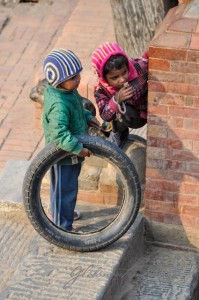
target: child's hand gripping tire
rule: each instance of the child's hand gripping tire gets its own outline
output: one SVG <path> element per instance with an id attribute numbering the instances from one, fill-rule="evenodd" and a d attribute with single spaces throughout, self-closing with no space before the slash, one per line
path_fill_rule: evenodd
<path id="1" fill-rule="evenodd" d="M 129 228 L 133 223 L 138 213 L 141 200 L 141 190 L 137 172 L 132 162 L 123 151 L 113 144 L 101 138 L 87 135 L 77 137 L 85 147 L 92 151 L 93 154 L 106 160 L 114 166 L 119 174 L 123 184 L 124 190 L 124 194 L 122 203 L 117 215 L 109 224 L 98 231 L 80 234 L 67 232 L 54 225 L 46 215 L 41 203 L 40 194 L 41 183 L 44 176 L 51 166 L 64 157 L 72 155 L 72 154 L 64 151 L 53 145 L 46 146 L 35 158 L 30 165 L 25 176 L 23 186 L 23 197 L 25 210 L 31 223 L 39 234 L 51 243 L 66 249 L 80 251 L 93 251 L 103 248 L 112 243 L 124 235 Z"/>

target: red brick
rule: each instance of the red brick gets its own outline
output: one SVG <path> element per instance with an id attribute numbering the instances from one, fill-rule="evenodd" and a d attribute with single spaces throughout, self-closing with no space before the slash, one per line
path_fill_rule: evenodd
<path id="1" fill-rule="evenodd" d="M 169 106 L 169 115 L 172 116 L 178 117 L 198 119 L 199 117 L 199 109 L 197 109 L 190 107 L 183 107 Z"/>
<path id="2" fill-rule="evenodd" d="M 193 97 L 193 106 L 197 108 L 199 107 L 199 97 Z"/>
<path id="3" fill-rule="evenodd" d="M 164 159 L 166 156 L 166 149 L 162 148 L 153 147 L 147 146 L 147 156 L 148 158 L 153 157 L 157 157 L 159 159 Z"/>
<path id="4" fill-rule="evenodd" d="M 107 193 L 103 193 L 103 203 L 109 205 L 120 205 L 122 201 L 122 197 L 118 195 L 118 197 L 117 197 L 113 194 Z"/>
<path id="5" fill-rule="evenodd" d="M 197 85 L 189 85 L 188 94 L 190 96 L 194 96 L 198 97 L 199 91 L 199 85 L 195 86 Z"/>
<path id="6" fill-rule="evenodd" d="M 194 62 L 199 62 L 199 51 L 194 51 L 192 50 L 190 51 L 191 50 L 187 51 L 187 61 Z"/>
<path id="7" fill-rule="evenodd" d="M 199 48 L 199 34 L 193 34 L 192 37 L 190 47 L 190 49 L 198 50 Z"/>
<path id="8" fill-rule="evenodd" d="M 199 120 L 195 119 L 193 121 L 193 126 L 194 130 L 197 130 L 199 127 Z"/>
<path id="9" fill-rule="evenodd" d="M 192 227 L 191 229 L 192 233 L 193 231 L 194 226 L 197 230 L 198 232 L 199 224 L 199 218 L 197 217 L 192 218 L 194 217 L 190 217 L 194 222 L 196 224 L 191 225 L 193 226 L 189 225 L 187 226 Z M 198 233 L 197 231 L 197 235 L 198 237 Z M 187 217 L 186 215 L 185 217 Z"/>
<path id="10" fill-rule="evenodd" d="M 191 173 L 189 167 L 190 163 L 187 163 L 187 170 L 185 174 L 184 172 L 183 181 L 183 182 L 188 183 L 195 184 L 197 185 L 199 183 L 197 174 Z"/>
<path id="11" fill-rule="evenodd" d="M 162 48 L 181 49 L 188 49 L 190 44 L 191 38 L 191 33 L 183 33 L 179 34 L 178 32 L 173 32 L 169 31 L 171 32 L 163 32 L 155 37 L 150 43 L 152 47 L 153 46 Z"/>
<path id="12" fill-rule="evenodd" d="M 194 152 L 199 153 L 199 141 L 193 141 L 193 150 Z"/>
<path id="13" fill-rule="evenodd" d="M 182 106 L 184 105 L 184 96 L 182 95 L 173 94 L 169 93 L 154 93 L 154 95 L 151 91 L 149 94 L 148 101 L 151 103 L 153 103 L 154 99 L 157 104 L 160 103 L 165 105 L 169 105 Z"/>
<path id="14" fill-rule="evenodd" d="M 164 180 L 148 180 L 146 186 L 146 188 L 151 189 L 159 189 L 165 191 L 177 192 L 179 190 L 180 184 L 177 182 L 172 182 Z"/>
<path id="15" fill-rule="evenodd" d="M 186 204 L 188 206 L 198 206 L 198 196 L 196 195 L 190 195 L 182 194 L 178 194 L 178 203 L 182 204 Z"/>
<path id="16" fill-rule="evenodd" d="M 181 219 L 179 215 L 180 214 L 165 214 L 164 217 L 164 223 L 169 224 L 177 225 L 181 225 L 182 224 Z"/>
<path id="17" fill-rule="evenodd" d="M 179 32 L 183 32 L 185 31 L 184 28 L 186 28 L 186 32 L 192 33 L 196 32 L 197 26 L 197 24 L 198 20 L 193 18 L 187 18 L 183 17 L 173 22 L 168 26 L 168 30 Z"/>
<path id="18" fill-rule="evenodd" d="M 114 185 L 116 184 L 111 185 L 107 185 L 103 184 L 100 183 L 99 187 L 99 191 L 103 193 L 108 193 L 116 195 L 118 194 L 118 186 Z"/>
<path id="19" fill-rule="evenodd" d="M 166 192 L 166 195 L 165 200 L 168 202 L 174 203 L 178 203 L 179 201 L 179 193 L 170 192 Z"/>
<path id="20" fill-rule="evenodd" d="M 153 137 L 149 137 L 151 138 L 147 140 L 147 147 L 152 146 L 150 147 L 155 147 L 166 148 L 168 144 L 168 140 L 165 138 L 158 138 L 158 139 Z"/>
<path id="21" fill-rule="evenodd" d="M 152 137 L 165 138 L 167 137 L 167 133 L 168 131 L 166 127 L 160 126 L 150 125 L 152 126 L 149 126 L 147 134 L 149 138 Z"/>
<path id="22" fill-rule="evenodd" d="M 103 195 L 95 192 L 82 190 L 79 189 L 78 194 L 78 200 L 89 202 L 95 203 L 99 203 L 103 204 Z"/>
<path id="23" fill-rule="evenodd" d="M 168 92 L 168 83 L 162 83 L 154 81 L 149 80 L 148 83 L 148 88 L 149 92 L 163 92 L 161 93 L 165 92 Z"/>
<path id="24" fill-rule="evenodd" d="M 182 205 L 182 214 L 194 217 L 199 217 L 199 207 L 191 207 L 187 205 Z"/>
<path id="25" fill-rule="evenodd" d="M 196 223 L 195 218 L 192 217 L 194 216 L 190 216 L 185 214 L 181 214 L 181 221 L 183 225 L 184 226 L 188 227 L 192 227 L 192 228 L 196 227 Z"/>
<path id="26" fill-rule="evenodd" d="M 171 137 L 175 136 L 175 137 L 180 139 L 182 140 L 186 139 L 184 140 L 199 140 L 199 134 L 198 130 L 192 130 L 192 131 L 184 129 L 180 129 L 176 128 L 175 130 L 175 134 L 170 134 L 167 136 Z"/>
<path id="27" fill-rule="evenodd" d="M 193 161 L 194 157 L 192 152 L 190 151 L 182 150 L 174 149 L 172 152 L 172 160 L 183 161 L 187 161 L 185 162 L 192 161 Z"/>
<path id="28" fill-rule="evenodd" d="M 193 73 L 198 74 L 199 70 L 199 65 L 193 62 L 189 62 L 185 61 L 187 62 L 172 61 L 171 64 L 171 72 L 176 72 L 183 73 L 187 74 L 185 73 Z"/>
<path id="29" fill-rule="evenodd" d="M 153 114 L 152 114 L 149 112 L 148 111 L 147 123 L 151 125 L 156 125 L 160 127 L 161 126 L 163 127 L 161 128 L 166 127 L 167 127 L 168 120 L 170 119 L 169 115 L 161 115 L 161 119 L 160 116 Z"/>
<path id="30" fill-rule="evenodd" d="M 187 183 L 183 182 L 182 185 L 181 189 L 183 194 L 185 194 L 198 195 L 199 191 L 199 183 L 198 185 L 190 183 Z"/>
<path id="31" fill-rule="evenodd" d="M 195 228 L 197 223 L 199 226 L 199 200 L 198 196 L 199 188 L 198 176 L 199 164 L 199 134 L 198 130 L 199 124 L 199 97 L 199 79 L 198 75 L 199 71 L 199 58 L 198 54 L 199 36 L 191 33 L 197 31 L 199 27 L 197 19 L 178 19 L 183 14 L 185 6 L 179 6 L 172 11 L 163 23 L 161 28 L 153 39 L 149 48 L 150 61 L 149 64 L 149 78 L 148 85 L 149 89 L 148 102 L 148 121 L 146 175 L 146 191 L 145 195 L 146 211 L 146 216 L 153 220 L 170 224 L 182 225 L 180 214 L 181 211 L 183 215 L 183 226 Z M 189 211 L 197 214 L 189 218 L 185 218 L 189 215 Z M 184 33 L 184 24 L 187 24 L 186 28 L 189 33 Z M 168 23 L 173 32 L 167 31 L 168 27 Z M 163 111 L 164 104 L 168 109 L 168 111 Z M 152 214 L 158 210 L 161 214 Z M 190 52 L 189 47 L 195 48 Z M 185 215 L 185 204 L 187 211 Z M 167 150 L 162 153 L 162 149 Z"/>
<path id="32" fill-rule="evenodd" d="M 188 150 L 193 151 L 193 141 L 189 140 L 183 140 L 183 147 Z"/>
<path id="33" fill-rule="evenodd" d="M 155 212 L 145 209 L 144 211 L 144 215 L 148 218 L 154 221 L 160 222 L 164 222 L 164 214 L 160 212 Z"/>
<path id="34" fill-rule="evenodd" d="M 194 97 L 192 96 L 188 96 L 190 95 L 184 97 L 185 99 L 185 106 L 194 106 Z"/>
<path id="35" fill-rule="evenodd" d="M 185 60 L 186 58 L 186 50 L 180 49 L 173 49 L 163 48 L 149 47 L 149 56 L 155 58 L 159 58 L 171 60 Z"/>
<path id="36" fill-rule="evenodd" d="M 147 159 L 146 165 L 147 163 L 147 168 L 158 169 L 159 169 L 163 170 L 165 166 L 165 164 L 163 160 L 150 158 L 150 160 Z"/>
<path id="37" fill-rule="evenodd" d="M 165 172 L 162 170 L 161 169 L 161 173 L 160 175 L 160 171 L 159 169 L 151 168 L 148 167 L 146 171 L 146 174 L 147 178 L 162 179 L 160 178 L 164 175 L 162 175 L 162 171 Z"/>
<path id="38" fill-rule="evenodd" d="M 168 179 L 171 181 L 181 182 L 183 180 L 184 172 L 182 170 L 178 170 L 172 171 L 174 170 L 168 170 L 167 176 L 167 180 Z"/>
<path id="39" fill-rule="evenodd" d="M 175 149 L 182 149 L 183 147 L 183 145 L 181 141 L 173 139 L 167 139 L 167 148 L 170 149 L 168 148 Z"/>
<path id="40" fill-rule="evenodd" d="M 150 58 L 149 63 L 149 68 L 150 70 L 154 69 L 164 71 L 169 71 L 170 69 L 170 62 L 167 60 L 160 59 Z"/>
<path id="41" fill-rule="evenodd" d="M 181 73 L 173 71 L 174 72 L 163 72 L 158 70 L 150 69 L 149 74 L 149 80 L 161 82 L 169 82 L 182 83 L 196 85 L 198 84 L 198 75 L 196 74 Z"/>
<path id="42" fill-rule="evenodd" d="M 169 83 L 168 90 L 169 93 L 173 93 L 183 95 L 188 95 L 189 89 L 189 85 L 185 84 L 171 83 Z"/>
<path id="43" fill-rule="evenodd" d="M 166 200 L 166 191 L 164 191 L 156 190 L 146 189 L 145 193 L 145 197 L 147 200 L 151 200 L 164 201 Z M 148 204 L 148 201 L 147 202 Z"/>
<path id="44" fill-rule="evenodd" d="M 149 104 L 148 107 L 148 112 L 151 113 L 152 113 L 160 115 L 168 115 L 168 110 L 169 112 L 168 106 L 164 105 L 153 105 Z"/>
<path id="45" fill-rule="evenodd" d="M 193 120 L 189 118 L 187 118 L 183 120 L 183 128 L 191 130 L 193 129 Z"/>
<path id="46" fill-rule="evenodd" d="M 181 117 L 176 117 L 172 116 L 174 117 L 170 118 L 170 120 L 168 124 L 170 127 L 171 128 L 173 129 L 178 128 L 183 128 L 184 119 Z M 175 109 L 177 110 L 176 106 Z M 181 111 L 181 108 L 180 109 Z"/>

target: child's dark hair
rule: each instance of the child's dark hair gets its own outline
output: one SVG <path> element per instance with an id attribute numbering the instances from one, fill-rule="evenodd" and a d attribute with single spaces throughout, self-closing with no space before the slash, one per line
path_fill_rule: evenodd
<path id="1" fill-rule="evenodd" d="M 103 70 L 103 74 L 104 78 L 110 71 L 116 70 L 120 70 L 125 64 L 128 68 L 128 62 L 127 58 L 122 55 L 118 54 L 116 55 L 112 55 L 109 59 L 104 66 Z"/>

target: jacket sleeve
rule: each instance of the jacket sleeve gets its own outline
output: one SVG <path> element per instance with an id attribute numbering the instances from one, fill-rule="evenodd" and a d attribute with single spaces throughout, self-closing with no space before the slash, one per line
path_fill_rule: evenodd
<path id="1" fill-rule="evenodd" d="M 100 116 L 103 120 L 108 121 L 110 121 L 114 119 L 117 112 L 119 112 L 119 110 L 116 101 L 114 100 L 114 96 L 109 96 L 103 88 L 100 87 L 95 90 L 94 94 L 99 111 Z"/>
<path id="2" fill-rule="evenodd" d="M 55 104 L 57 105 L 53 105 L 50 112 L 49 111 L 48 117 L 49 125 L 50 141 L 55 144 L 60 148 L 68 152 L 71 152 L 75 154 L 79 154 L 83 148 L 83 144 L 79 142 L 75 136 L 71 134 L 70 130 L 69 129 L 69 112 L 67 108 L 62 106 L 58 103 Z"/>
<path id="3" fill-rule="evenodd" d="M 132 62 L 138 73 L 138 77 L 137 77 L 131 81 L 130 82 L 132 89 L 133 94 L 132 99 L 126 101 L 126 103 L 128 103 L 134 106 L 135 108 L 140 109 L 146 109 L 147 105 L 147 101 L 148 81 L 148 62 L 147 58 L 139 58 L 141 59 L 134 59 Z M 147 52 L 145 56 L 146 57 L 147 57 Z"/>
<path id="4" fill-rule="evenodd" d="M 84 109 L 84 114 L 87 121 L 87 125 L 93 117 L 94 117 L 90 111 L 86 109 Z"/>

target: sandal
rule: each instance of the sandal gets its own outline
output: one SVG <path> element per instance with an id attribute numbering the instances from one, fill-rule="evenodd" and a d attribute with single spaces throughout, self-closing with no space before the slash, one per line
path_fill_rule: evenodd
<path id="1" fill-rule="evenodd" d="M 79 220 L 81 215 L 80 212 L 78 210 L 74 210 L 74 221 L 78 220 L 78 218 Z"/>

